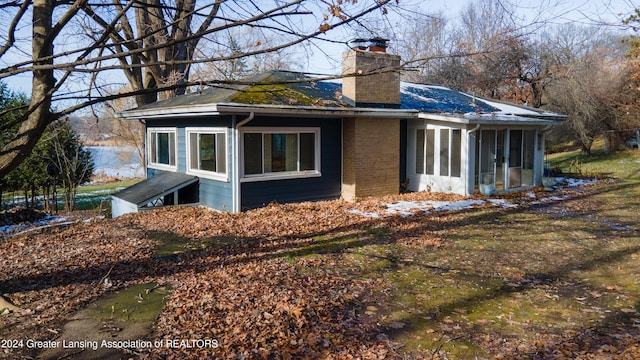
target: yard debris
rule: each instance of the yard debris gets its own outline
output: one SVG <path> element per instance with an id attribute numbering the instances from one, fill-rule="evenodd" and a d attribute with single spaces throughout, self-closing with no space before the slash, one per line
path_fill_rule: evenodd
<path id="1" fill-rule="evenodd" d="M 522 208 L 552 202 L 542 188 L 488 199 L 479 195 L 470 200 L 454 195 L 419 193 L 363 201 L 356 204 L 339 201 L 293 204 L 273 204 L 240 214 L 221 213 L 200 207 L 163 208 L 152 212 L 125 215 L 112 220 L 96 220 L 41 234 L 9 237 L 0 243 L 0 287 L 9 300 L 31 313 L 13 313 L 0 317 L 0 338 L 54 340 L 68 315 L 107 294 L 131 285 L 152 282 L 171 285 L 172 290 L 148 340 L 162 342 L 165 346 L 139 350 L 137 356 L 143 358 L 332 358 L 399 359 L 406 355 L 401 345 L 394 342 L 393 333 L 410 331 L 414 325 L 408 319 L 389 317 L 393 283 L 375 276 L 375 268 L 401 269 L 419 265 L 435 273 L 456 275 L 471 271 L 461 266 L 452 267 L 453 259 L 439 259 L 426 264 L 410 257 L 413 251 L 444 249 L 449 246 L 443 233 L 456 234 L 456 228 L 446 223 L 460 221 L 466 208 L 453 206 L 438 212 L 415 209 L 412 216 L 404 216 L 411 206 L 397 205 L 406 202 L 434 205 L 436 201 L 451 203 L 462 201 L 488 212 L 508 212 L 507 204 Z M 547 357 L 602 353 L 606 358 L 618 350 L 627 355 L 637 354 L 640 329 L 626 337 L 611 340 L 595 332 L 560 334 L 540 329 L 534 338 L 520 339 L 479 332 L 474 327 L 488 326 L 497 321 L 515 322 L 513 313 L 498 314 L 470 325 L 460 321 L 460 317 L 477 316 L 460 302 L 450 309 L 437 307 L 422 315 L 410 308 L 402 310 L 431 324 L 419 337 L 440 337 L 442 343 L 462 339 L 497 357 Z M 536 287 L 552 302 L 562 297 L 551 280 L 525 276 L 516 266 L 502 277 L 515 285 L 499 287 L 513 301 L 519 301 L 515 294 Z M 155 257 L 154 251 L 161 233 L 174 234 L 201 244 L 172 257 Z M 390 252 L 363 260 L 357 250 L 378 243 Z M 38 349 L 10 349 L 0 357 L 37 357 Z M 552 195 L 568 199 L 579 196 L 585 189 L 560 189 Z M 635 325 L 639 322 L 637 309 L 624 306 L 620 311 Z M 588 293 L 569 295 L 574 303 L 592 301 L 597 298 Z M 443 347 L 424 352 L 433 358 L 447 358 Z M 565 201 L 561 204 L 577 212 L 584 204 Z M 413 298 L 424 302 L 432 293 L 420 290 Z M 386 204 L 395 204 L 401 209 L 390 213 Z M 403 257 L 396 256 L 393 249 L 403 249 Z M 516 317 L 532 311 L 514 311 Z M 353 276 L 363 271 L 372 271 L 365 276 Z M 380 214 L 376 218 L 362 214 Z M 488 252 L 484 245 L 476 248 Z"/>

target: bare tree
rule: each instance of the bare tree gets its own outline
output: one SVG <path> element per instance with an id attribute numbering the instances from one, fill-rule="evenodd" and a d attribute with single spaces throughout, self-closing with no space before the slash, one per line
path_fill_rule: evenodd
<path id="1" fill-rule="evenodd" d="M 254 75 L 270 70 L 293 70 L 296 55 L 293 48 L 285 48 L 270 52 L 258 53 L 252 56 L 242 57 L 236 55 L 247 53 L 260 49 L 268 49 L 285 40 L 275 34 L 252 28 L 243 29 L 232 29 L 205 37 L 200 48 L 193 57 L 197 59 L 204 59 L 211 56 L 232 58 L 228 61 L 208 62 L 195 64 L 192 68 L 192 76 L 193 82 L 200 82 L 214 78 L 228 80 L 235 80 Z"/>
<path id="2" fill-rule="evenodd" d="M 396 51 L 409 65 L 407 71 L 403 73 L 403 79 L 407 81 L 420 82 L 428 82 L 434 80 L 429 77 L 438 70 L 438 66 L 448 57 L 450 45 L 450 39 L 448 35 L 447 20 L 441 12 L 434 14 L 416 14 L 406 18 L 405 25 L 401 30 L 401 38 L 398 45 L 393 47 Z"/>
<path id="3" fill-rule="evenodd" d="M 555 73 L 551 82 L 548 87 L 548 98 L 550 107 L 554 110 L 567 114 L 569 119 L 566 124 L 574 138 L 582 148 L 582 152 L 589 155 L 594 139 L 608 131 L 622 129 L 629 126 L 628 105 L 630 100 L 629 95 L 629 82 L 631 78 L 630 68 L 626 61 L 623 50 L 617 45 L 622 43 L 619 38 L 597 36 L 588 28 L 581 28 L 584 33 L 589 34 L 588 38 L 576 35 L 572 39 L 584 39 L 584 44 L 579 46 L 580 52 L 574 50 L 570 43 L 563 42 L 564 46 L 556 48 L 556 52 L 560 58 L 555 66 Z M 635 109 L 633 117 L 638 116 Z M 566 32 L 562 36 L 566 40 Z M 581 32 L 580 28 L 574 31 Z M 566 52 L 560 51 L 564 48 Z"/>
<path id="4" fill-rule="evenodd" d="M 277 1 L 247 1 L 217 0 L 200 3 L 195 0 L 179 0 L 168 2 L 157 0 L 135 0 L 91 3 L 85 0 L 62 2 L 51 0 L 0 0 L 0 21 L 7 25 L 0 39 L 0 80 L 16 76 L 31 76 L 32 80 L 29 109 L 15 123 L 20 125 L 17 133 L 0 151 L 0 176 L 4 176 L 27 156 L 48 125 L 57 118 L 98 103 L 124 96 L 135 96 L 139 105 L 155 101 L 159 92 L 172 96 L 185 90 L 189 83 L 189 68 L 195 63 L 226 61 L 263 53 L 274 52 L 312 39 L 323 38 L 335 28 L 346 26 L 387 6 L 396 6 L 391 0 L 365 1 L 345 0 L 339 3 L 306 0 Z M 195 50 L 203 36 L 230 29 L 252 27 L 288 35 L 285 40 L 266 48 L 224 56 L 208 56 L 194 60 Z M 104 90 L 114 77 L 114 71 L 124 71 L 132 90 L 126 94 L 110 94 Z M 31 36 L 24 34 L 24 29 L 31 29 Z M 16 124 L 2 124 L 3 130 Z M 79 33 L 77 26 L 82 26 L 84 33 Z"/>
<path id="5" fill-rule="evenodd" d="M 70 124 L 63 121 L 59 121 L 52 124 L 51 137 L 46 144 L 52 149 L 50 156 L 52 162 L 58 171 L 58 174 L 65 189 L 65 208 L 72 212 L 75 208 L 75 200 L 78 187 L 82 184 L 88 182 L 93 173 L 94 165 L 90 152 L 86 150 L 77 133 L 71 128 Z"/>
<path id="6" fill-rule="evenodd" d="M 103 119 L 96 123 L 96 127 L 99 129 L 100 133 L 109 134 L 115 141 L 116 145 L 131 147 L 137 156 L 141 168 L 145 170 L 146 164 L 145 137 L 145 125 L 140 121 L 134 121 L 122 120 L 116 116 L 117 113 L 135 107 L 135 100 L 131 97 L 117 98 L 104 103 L 105 109 L 103 113 Z M 131 90 L 127 87 L 114 92 L 112 93 L 125 93 Z M 122 152 L 121 156 L 128 156 L 128 153 Z"/>
<path id="7" fill-rule="evenodd" d="M 421 14 L 413 17 L 408 21 L 404 33 L 404 43 L 400 52 L 415 70 L 404 78 L 414 81 L 436 83 L 456 89 L 493 97 L 503 97 L 506 85 L 515 86 L 519 63 L 525 55 L 523 39 L 520 29 L 523 25 L 518 25 L 513 17 L 513 7 L 500 0 L 470 2 L 460 14 L 455 22 L 448 21 L 443 14 Z M 415 27 L 415 22 L 421 26 Z"/>

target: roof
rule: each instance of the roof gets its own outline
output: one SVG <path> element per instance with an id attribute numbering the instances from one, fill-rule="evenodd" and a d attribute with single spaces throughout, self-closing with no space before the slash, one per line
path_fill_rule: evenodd
<path id="1" fill-rule="evenodd" d="M 217 85 L 195 92 L 119 113 L 120 118 L 130 119 L 230 114 L 247 114 L 251 112 L 256 114 L 292 116 L 304 113 L 310 116 L 357 116 L 399 118 L 427 118 L 466 123 L 508 123 L 549 124 L 556 123 L 565 119 L 564 115 L 478 97 L 440 86 L 401 82 L 400 106 L 396 109 L 386 109 L 366 107 L 356 107 L 342 98 L 342 79 L 324 80 L 304 73 L 283 71 L 270 71 L 252 79 L 243 81 L 242 85 Z"/>
<path id="2" fill-rule="evenodd" d="M 112 195 L 113 196 L 134 204 L 140 207 L 156 199 L 164 196 L 198 181 L 198 177 L 177 172 L 164 172 L 156 176 L 147 179 L 133 185 L 117 193 Z"/>

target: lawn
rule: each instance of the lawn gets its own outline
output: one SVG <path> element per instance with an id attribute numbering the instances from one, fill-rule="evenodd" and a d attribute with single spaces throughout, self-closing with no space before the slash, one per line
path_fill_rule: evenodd
<path id="1" fill-rule="evenodd" d="M 78 187 L 76 197 L 76 210 L 82 211 L 89 210 L 100 211 L 105 210 L 106 201 L 111 197 L 109 196 L 140 181 L 142 179 L 125 179 L 121 180 L 113 181 L 103 183 L 83 185 Z M 3 195 L 4 204 L 0 207 L 10 207 L 24 205 L 24 196 L 22 192 L 18 193 L 9 192 Z M 64 212 L 64 188 L 58 188 L 57 193 L 58 207 L 60 212 Z M 42 207 L 44 200 L 40 195 L 38 198 L 39 203 L 38 206 Z M 110 204 L 106 207 L 110 209 Z"/>
<path id="2" fill-rule="evenodd" d="M 402 201 L 460 201 L 459 197 L 423 193 L 363 201 L 355 205 L 339 201 L 285 205 L 276 204 L 236 215 L 195 208 L 164 209 L 148 213 L 127 215 L 113 220 L 97 220 L 32 236 L 6 238 L 0 245 L 0 288 L 5 296 L 25 310 L 0 316 L 0 338 L 54 339 L 72 313 L 116 290 L 143 283 L 168 284 L 172 290 L 147 339 L 215 339 L 218 347 L 167 347 L 137 350 L 131 354 L 145 358 L 221 358 L 506 359 L 640 359 L 640 241 L 639 224 L 640 181 L 637 177 L 639 152 L 626 152 L 607 157 L 579 158 L 583 173 L 605 172 L 619 178 L 581 187 L 561 187 L 550 193 L 538 189 L 499 196 L 490 202 L 479 195 L 471 208 L 445 211 L 414 210 L 414 215 L 388 214 L 384 204 Z M 548 156 L 553 166 L 566 166 L 578 157 L 576 153 Z M 6 349 L 5 356 L 36 356 L 37 349 Z M 112 287 L 99 286 L 107 274 Z"/>
<path id="3" fill-rule="evenodd" d="M 587 176 L 613 176 L 628 180 L 640 180 L 640 150 L 628 150 L 611 153 L 607 152 L 604 145 L 604 141 L 602 139 L 595 141 L 591 155 L 582 154 L 580 151 L 574 150 L 547 155 L 547 162 L 553 167 L 559 168 L 566 173 L 575 173 Z"/>

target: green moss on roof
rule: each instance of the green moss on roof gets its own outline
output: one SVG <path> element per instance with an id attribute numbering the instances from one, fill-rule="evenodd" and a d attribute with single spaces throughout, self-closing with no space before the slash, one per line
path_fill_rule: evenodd
<path id="1" fill-rule="evenodd" d="M 313 105 L 318 100 L 295 90 L 284 84 L 266 84 L 264 85 L 255 85 L 237 93 L 230 100 L 233 102 L 247 104 L 267 104 L 290 105 Z"/>

